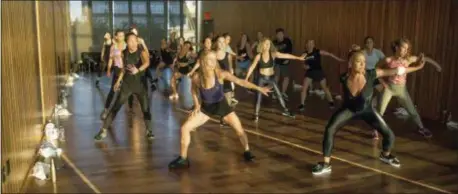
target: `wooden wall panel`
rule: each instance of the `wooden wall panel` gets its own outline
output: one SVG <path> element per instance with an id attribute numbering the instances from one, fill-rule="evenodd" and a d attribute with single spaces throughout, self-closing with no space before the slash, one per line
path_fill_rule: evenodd
<path id="1" fill-rule="evenodd" d="M 317 1 L 203 1 L 203 11 L 212 13 L 217 33 L 228 32 L 233 35 L 233 41 L 231 46 L 235 46 L 240 36 L 240 32 L 244 32 L 254 39 L 258 30 L 270 37 L 274 37 L 276 27 L 281 27 L 285 29 L 288 36 L 293 40 L 294 54 L 300 54 L 304 49 L 306 39 L 315 39 L 318 48 L 332 52 L 344 59 L 351 44 L 356 43 L 362 45 L 364 36 L 370 35 L 374 37 L 376 46 L 384 51 L 386 55 L 392 54 L 390 47 L 392 41 L 400 37 L 407 37 L 413 42 L 412 49 L 414 55 L 423 52 L 437 61 L 443 66 L 443 73 L 437 73 L 433 67 L 428 64 L 422 71 L 409 75 L 408 86 L 412 98 L 417 105 L 421 115 L 435 120 L 443 109 L 453 109 L 454 113 L 458 115 L 458 104 L 454 97 L 458 94 L 458 84 L 453 84 L 458 76 L 458 56 L 455 54 L 458 42 L 457 38 L 458 2 L 453 0 L 409 0 L 401 1 L 379 0 L 357 1 Z M 331 90 L 335 92 L 340 92 L 340 85 L 336 77 L 346 70 L 345 65 L 328 58 L 323 58 L 323 64 Z M 297 62 L 291 65 L 292 79 L 297 83 L 302 83 L 304 71 L 301 63 Z"/>
<path id="2" fill-rule="evenodd" d="M 39 37 L 41 53 L 41 60 L 40 64 L 42 80 L 43 82 L 42 86 L 44 97 L 44 115 L 51 115 L 52 108 L 53 108 L 57 101 L 57 81 L 57 71 L 56 40 L 54 12 L 49 10 L 54 10 L 54 5 L 53 1 L 38 1 L 38 13 L 39 21 L 38 26 L 41 36 Z"/>
<path id="3" fill-rule="evenodd" d="M 56 16 L 52 15 L 55 9 L 52 1 L 46 2 L 22 1 L 2 1 L 2 64 L 1 68 L 2 74 L 2 96 L 1 100 L 2 138 L 1 144 L 2 158 L 2 168 L 9 160 L 11 172 L 2 185 L 2 193 L 18 193 L 23 189 L 28 170 L 33 164 L 38 146 L 43 134 L 43 116 L 48 116 L 57 100 L 57 90 L 55 82 L 57 76 L 55 60 L 57 56 L 55 48 L 55 42 L 65 42 L 63 32 L 68 32 L 66 25 L 59 25 L 54 29 L 54 20 Z M 61 50 L 59 55 L 69 56 L 67 44 L 61 43 Z M 60 4 L 62 10 L 68 9 L 68 4 Z M 67 12 L 60 12 L 59 17 L 66 18 Z M 54 31 L 62 33 L 59 37 L 54 37 Z M 38 37 L 38 28 L 42 35 Z M 44 98 L 41 97 L 44 91 Z M 69 62 L 63 61 L 64 64 Z M 57 20 L 61 23 L 65 22 Z"/>

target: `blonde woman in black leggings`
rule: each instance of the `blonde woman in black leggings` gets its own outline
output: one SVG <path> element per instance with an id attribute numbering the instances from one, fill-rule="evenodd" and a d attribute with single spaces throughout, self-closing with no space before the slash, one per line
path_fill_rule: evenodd
<path id="1" fill-rule="evenodd" d="M 365 63 L 365 55 L 361 52 L 355 52 L 350 59 L 350 66 L 349 71 L 341 76 L 340 80 L 343 86 L 343 103 L 341 108 L 332 115 L 325 129 L 323 141 L 323 151 L 324 161 L 317 164 L 312 170 L 312 174 L 320 174 L 332 172 L 330 162 L 333 145 L 334 136 L 338 130 L 346 124 L 349 120 L 359 119 L 363 120 L 382 134 L 383 138 L 382 147 L 382 151 L 379 157 L 382 161 L 395 167 L 400 167 L 400 161 L 394 156 L 391 153 L 395 138 L 394 134 L 377 111 L 372 107 L 372 97 L 374 89 L 374 82 L 377 78 L 396 75 L 404 75 L 421 69 L 424 65 L 424 58 L 421 56 L 414 67 L 401 67 L 390 69 L 382 69 L 366 70 Z"/>

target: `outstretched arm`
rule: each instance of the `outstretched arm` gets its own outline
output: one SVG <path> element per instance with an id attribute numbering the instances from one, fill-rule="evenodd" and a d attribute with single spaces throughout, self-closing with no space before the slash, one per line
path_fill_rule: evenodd
<path id="1" fill-rule="evenodd" d="M 406 68 L 402 67 L 399 67 L 395 69 L 382 69 L 378 67 L 377 68 L 376 70 L 377 78 L 382 77 L 397 75 L 401 75 L 411 73 L 419 70 L 423 68 L 425 63 L 425 59 L 423 55 L 420 55 L 420 56 L 416 62 L 415 63 L 414 62 L 415 66 L 410 66 Z"/>
<path id="2" fill-rule="evenodd" d="M 256 67 L 260 59 L 261 55 L 262 54 L 257 54 L 252 62 L 251 66 L 250 66 L 247 74 L 245 80 L 248 80 L 252 73 Z"/>
<path id="3" fill-rule="evenodd" d="M 291 54 L 276 52 L 274 52 L 272 53 L 275 58 L 286 59 L 296 60 L 300 60 L 304 61 L 305 60 L 304 57 L 300 56 L 296 56 Z"/>
<path id="4" fill-rule="evenodd" d="M 320 50 L 320 55 L 324 56 L 328 56 L 336 60 L 341 62 L 345 62 L 345 60 L 340 58 L 329 52 L 322 50 Z"/>
<path id="5" fill-rule="evenodd" d="M 439 72 L 441 72 L 442 69 L 438 62 L 437 62 L 431 58 L 425 56 L 424 58 L 425 62 L 432 64 L 436 69 Z M 419 57 L 415 56 L 411 56 L 409 59 L 410 63 L 414 63 L 417 62 Z"/>
<path id="6" fill-rule="evenodd" d="M 234 83 L 245 88 L 252 89 L 254 89 L 264 94 L 266 96 L 269 91 L 270 93 L 270 89 L 265 87 L 260 87 L 246 80 L 240 79 L 235 76 L 229 72 L 220 70 L 219 73 L 220 77 L 224 79 Z"/>

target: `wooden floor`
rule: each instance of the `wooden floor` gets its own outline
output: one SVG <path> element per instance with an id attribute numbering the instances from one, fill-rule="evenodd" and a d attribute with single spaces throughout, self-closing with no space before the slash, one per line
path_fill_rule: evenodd
<path id="1" fill-rule="evenodd" d="M 101 126 L 99 118 L 108 89 L 109 80 L 103 80 L 99 91 L 94 85 L 94 77 L 86 75 L 77 80 L 68 99 L 69 109 L 73 115 L 62 121 L 66 131 L 66 140 L 64 148 L 68 160 L 64 167 L 57 172 L 58 180 L 56 184 L 29 179 L 28 193 L 92 193 L 96 192 L 109 193 L 236 193 L 396 193 L 458 193 L 458 132 L 449 130 L 434 122 L 425 122 L 435 135 L 432 139 L 425 139 L 417 134 L 412 123 L 387 115 L 387 121 L 397 136 L 394 152 L 402 162 L 402 168 L 396 169 L 379 162 L 380 141 L 373 141 L 370 137 L 370 130 L 365 124 L 355 122 L 339 131 L 336 135 L 332 174 L 323 176 L 312 176 L 311 171 L 312 166 L 322 159 L 320 152 L 324 126 L 332 111 L 328 109 L 325 102 L 315 97 L 309 98 L 305 114 L 298 116 L 295 120 L 281 117 L 275 101 L 267 100 L 262 109 L 261 117 L 258 125 L 252 122 L 253 102 L 254 96 L 242 90 L 238 91 L 238 98 L 241 102 L 235 109 L 248 133 L 252 151 L 257 157 L 254 163 L 246 163 L 241 159 L 242 148 L 234 132 L 229 128 L 220 128 L 216 121 L 210 121 L 192 134 L 192 141 L 189 152 L 191 163 L 191 169 L 169 171 L 167 164 L 179 154 L 180 134 L 179 129 L 187 115 L 181 108 L 189 107 L 190 97 L 186 97 L 181 103 L 172 103 L 156 91 L 152 96 L 151 106 L 153 114 L 153 123 L 156 139 L 149 143 L 144 137 L 145 132 L 140 111 L 137 105 L 133 116 L 129 116 L 126 109 L 122 108 L 113 125 L 113 131 L 104 142 L 94 143 L 93 137 Z M 295 108 L 299 93 L 291 95 L 291 103 Z"/>

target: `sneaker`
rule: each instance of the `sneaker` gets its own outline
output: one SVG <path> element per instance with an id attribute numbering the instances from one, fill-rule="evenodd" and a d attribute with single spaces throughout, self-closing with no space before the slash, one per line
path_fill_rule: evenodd
<path id="1" fill-rule="evenodd" d="M 231 101 L 231 105 L 234 106 L 238 104 L 240 102 L 234 98 L 232 98 Z"/>
<path id="2" fill-rule="evenodd" d="M 173 94 L 169 96 L 170 101 L 171 100 L 175 100 L 178 99 L 179 95 L 178 97 L 178 94 Z"/>
<path id="3" fill-rule="evenodd" d="M 94 138 L 96 141 L 99 141 L 105 138 L 107 135 L 106 129 L 104 129 L 102 128 L 97 134 Z"/>
<path id="4" fill-rule="evenodd" d="M 418 132 L 423 135 L 423 136 L 428 138 L 432 137 L 432 134 L 430 130 L 426 128 L 422 128 L 418 129 Z"/>
<path id="5" fill-rule="evenodd" d="M 190 164 L 189 160 L 187 159 L 185 159 L 180 156 L 174 160 L 170 163 L 169 163 L 168 167 L 171 168 L 189 168 Z"/>
<path id="6" fill-rule="evenodd" d="M 99 84 L 99 80 L 96 80 L 95 84 L 98 88 Z"/>
<path id="7" fill-rule="evenodd" d="M 312 174 L 317 175 L 325 174 L 326 173 L 330 173 L 332 170 L 331 165 L 329 163 L 319 162 L 318 164 L 314 166 L 312 170 Z"/>
<path id="8" fill-rule="evenodd" d="M 295 115 L 290 112 L 286 110 L 286 111 L 282 113 L 282 115 L 287 117 L 294 118 L 295 118 Z"/>
<path id="9" fill-rule="evenodd" d="M 153 92 L 157 90 L 157 88 L 156 83 L 152 83 L 151 86 L 151 92 Z"/>
<path id="10" fill-rule="evenodd" d="M 155 138 L 155 137 L 152 131 L 151 130 L 147 130 L 146 137 L 148 140 L 151 140 Z"/>
<path id="11" fill-rule="evenodd" d="M 304 111 L 305 110 L 305 106 L 306 105 L 302 104 L 298 106 L 299 111 Z"/>
<path id="12" fill-rule="evenodd" d="M 372 137 L 374 140 L 378 140 L 379 138 L 378 132 L 375 130 L 374 129 L 372 133 Z"/>
<path id="13" fill-rule="evenodd" d="M 379 157 L 381 161 L 382 161 L 390 165 L 395 167 L 399 167 L 401 166 L 400 162 L 396 157 L 391 154 L 387 156 L 383 155 L 383 153 L 381 153 Z"/>
<path id="14" fill-rule="evenodd" d="M 253 120 L 254 122 L 258 122 L 259 120 L 259 116 L 257 115 L 256 114 Z"/>
<path id="15" fill-rule="evenodd" d="M 282 96 L 285 101 L 288 101 L 289 99 L 288 95 L 286 93 L 282 93 Z"/>
<path id="16" fill-rule="evenodd" d="M 249 151 L 245 151 L 243 154 L 244 160 L 248 162 L 253 161 L 253 159 L 256 157 Z"/>

